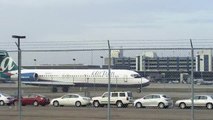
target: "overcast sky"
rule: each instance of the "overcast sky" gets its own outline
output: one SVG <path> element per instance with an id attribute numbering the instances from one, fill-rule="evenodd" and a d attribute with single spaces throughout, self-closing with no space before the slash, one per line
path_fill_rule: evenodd
<path id="1" fill-rule="evenodd" d="M 13 43 L 17 40 L 12 39 L 11 35 L 15 34 L 28 36 L 25 41 L 31 42 L 34 41 L 42 42 L 47 41 L 70 41 L 75 40 L 75 41 L 98 40 L 132 40 L 151 39 L 160 40 L 164 39 L 168 40 L 196 38 L 197 39 L 213 39 L 212 29 L 213 31 L 213 0 L 0 0 L 0 42 L 1 44 L 8 42 Z M 1 45 L 2 49 L 10 50 L 10 46 L 5 48 Z"/>

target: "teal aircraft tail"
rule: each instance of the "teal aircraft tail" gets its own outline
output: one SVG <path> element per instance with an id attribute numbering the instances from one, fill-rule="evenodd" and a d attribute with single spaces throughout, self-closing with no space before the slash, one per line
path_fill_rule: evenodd
<path id="1" fill-rule="evenodd" d="M 7 51 L 2 51 L 1 49 L 0 54 L 0 74 L 1 72 L 4 73 L 8 73 L 10 71 L 18 70 L 18 66 L 17 65 L 11 57 L 9 57 L 9 53 L 8 55 Z"/>

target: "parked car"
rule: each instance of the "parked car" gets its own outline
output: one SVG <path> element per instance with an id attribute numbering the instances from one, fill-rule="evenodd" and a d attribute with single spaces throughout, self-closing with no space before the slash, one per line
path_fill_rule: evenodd
<path id="1" fill-rule="evenodd" d="M 56 98 L 51 100 L 50 104 L 56 107 L 61 106 L 77 106 L 75 107 L 85 106 L 90 104 L 90 100 L 92 100 L 88 97 L 84 97 L 78 94 L 67 94 L 65 95 L 61 96 L 63 97 Z"/>
<path id="2" fill-rule="evenodd" d="M 0 106 L 6 105 L 10 105 L 14 103 L 15 98 L 9 95 L 4 93 L 0 93 Z"/>
<path id="3" fill-rule="evenodd" d="M 37 106 L 41 105 L 44 106 L 49 104 L 50 102 L 49 98 L 45 97 L 44 95 L 38 94 L 28 94 L 30 95 L 22 96 L 21 98 L 21 102 L 23 106 L 28 105 L 32 105 Z M 17 104 L 18 100 L 17 98 L 15 102 L 16 102 Z"/>
<path id="4" fill-rule="evenodd" d="M 197 107 L 206 107 L 208 109 L 212 109 L 213 107 L 213 96 L 211 95 L 198 95 L 194 96 L 194 106 Z M 182 109 L 189 107 L 193 106 L 192 105 L 192 99 L 186 99 L 182 100 L 177 100 L 175 104 L 175 106 L 176 106 Z"/>
<path id="5" fill-rule="evenodd" d="M 129 105 L 127 104 L 132 104 L 133 100 L 132 92 L 128 91 L 124 91 L 120 92 L 110 92 L 110 103 L 111 105 L 115 105 L 119 108 L 123 107 L 127 107 Z M 108 104 L 108 92 L 104 92 L 102 96 L 94 97 L 92 99 L 92 103 L 94 107 L 103 107 L 103 106 Z"/>
<path id="6" fill-rule="evenodd" d="M 166 108 L 173 105 L 173 101 L 172 100 L 169 96 L 162 94 L 149 94 L 151 95 L 147 95 L 141 98 L 135 100 L 133 104 L 136 108 L 149 107 L 158 107 L 162 109 L 162 108 Z"/>

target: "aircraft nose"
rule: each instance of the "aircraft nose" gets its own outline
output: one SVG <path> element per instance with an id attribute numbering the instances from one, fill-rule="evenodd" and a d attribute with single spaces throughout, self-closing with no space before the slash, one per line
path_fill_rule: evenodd
<path id="1" fill-rule="evenodd" d="M 143 78 L 143 86 L 148 86 L 150 84 L 150 80 L 149 80 L 145 78 Z"/>

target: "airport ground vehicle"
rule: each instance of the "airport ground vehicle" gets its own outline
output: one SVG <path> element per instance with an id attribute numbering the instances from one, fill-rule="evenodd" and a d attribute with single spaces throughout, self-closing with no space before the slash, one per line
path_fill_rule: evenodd
<path id="1" fill-rule="evenodd" d="M 92 100 L 88 97 L 84 97 L 78 94 L 67 94 L 65 95 L 61 96 L 63 97 L 56 98 L 51 100 L 50 104 L 56 107 L 61 106 L 77 106 L 75 107 L 85 106 L 90 104 L 90 100 Z"/>
<path id="2" fill-rule="evenodd" d="M 136 108 L 149 107 L 159 107 L 161 109 L 166 108 L 173 105 L 173 102 L 169 96 L 162 94 L 149 94 L 151 95 L 147 95 L 141 98 L 137 99 L 134 101 L 134 105 Z"/>
<path id="3" fill-rule="evenodd" d="M 15 99 L 15 98 L 9 95 L 4 93 L 0 93 L 0 106 L 2 106 L 6 104 L 9 105 L 13 104 L 13 103 Z"/>
<path id="4" fill-rule="evenodd" d="M 198 95 L 194 96 L 194 106 L 197 107 L 206 107 L 208 109 L 212 109 L 213 107 L 213 96 L 211 95 Z M 189 107 L 193 106 L 192 105 L 192 100 L 190 99 L 185 99 L 183 100 L 177 100 L 175 104 L 175 106 L 177 106 L 182 109 Z"/>
<path id="5" fill-rule="evenodd" d="M 41 105 L 44 106 L 49 104 L 50 102 L 49 98 L 46 97 L 40 94 L 28 94 L 30 95 L 22 96 L 21 101 L 21 102 L 23 106 L 28 105 L 32 105 L 37 106 Z M 16 99 L 15 103 L 19 102 L 18 101 L 18 99 Z"/>
<path id="6" fill-rule="evenodd" d="M 133 101 L 132 92 L 128 91 L 123 91 L 125 92 L 110 92 L 110 103 L 111 105 L 115 105 L 119 108 L 123 107 L 127 107 L 129 105 L 127 104 L 132 104 Z M 92 103 L 94 107 L 99 107 L 99 106 L 101 107 L 108 104 L 108 92 L 104 92 L 106 93 L 103 93 L 103 95 L 98 97 L 93 97 L 92 99 Z"/>

